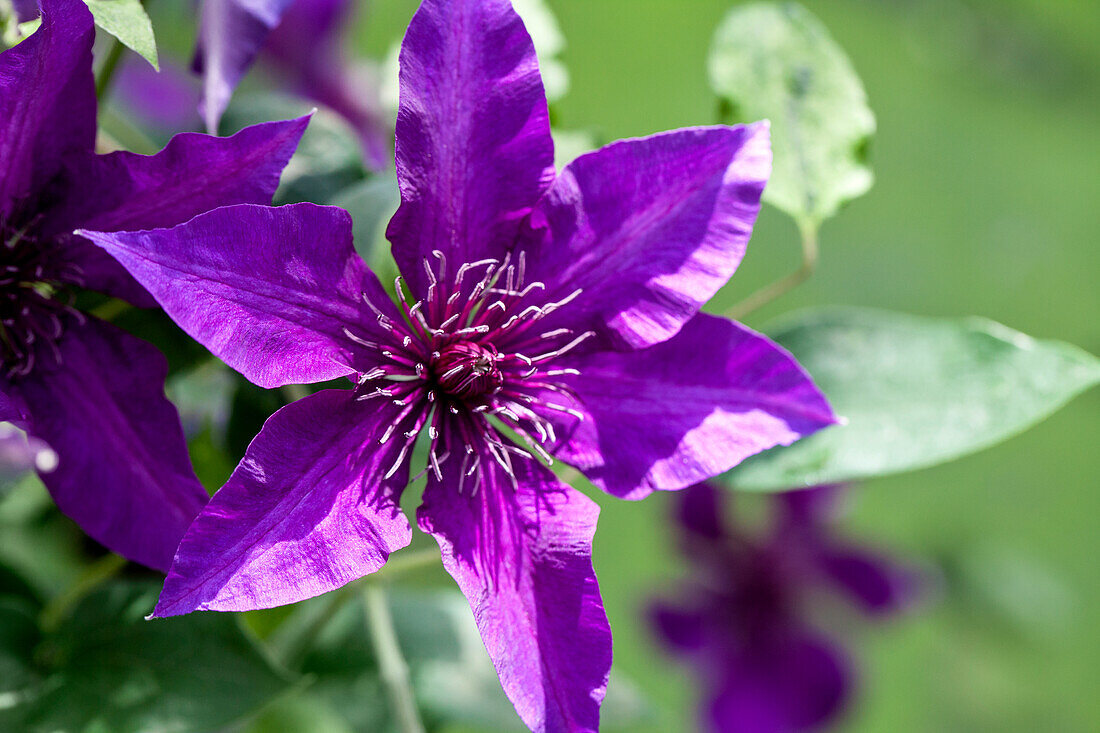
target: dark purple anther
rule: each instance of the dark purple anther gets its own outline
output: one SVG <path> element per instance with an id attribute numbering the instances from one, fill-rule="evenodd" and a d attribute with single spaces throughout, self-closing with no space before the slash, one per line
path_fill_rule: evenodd
<path id="1" fill-rule="evenodd" d="M 83 273 L 77 265 L 50 256 L 51 247 L 40 243 L 26 234 L 25 229 L 16 229 L 0 220 L 0 353 L 3 374 L 9 378 L 24 377 L 36 368 L 51 368 L 61 365 L 62 357 L 57 344 L 69 323 L 83 324 L 86 317 L 72 307 L 72 287 L 83 287 Z"/>

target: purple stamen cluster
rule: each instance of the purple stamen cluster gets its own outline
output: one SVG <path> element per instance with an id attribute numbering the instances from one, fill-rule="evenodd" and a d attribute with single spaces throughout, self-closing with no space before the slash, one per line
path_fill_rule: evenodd
<path id="1" fill-rule="evenodd" d="M 385 445 L 399 430 L 406 439 L 386 477 L 395 474 L 426 425 L 430 440 L 428 468 L 441 480 L 443 465 L 449 460 L 461 461 L 459 492 L 464 491 L 466 479 L 472 478 L 474 493 L 481 485 L 479 446 L 486 446 L 493 459 L 515 483 L 516 473 L 509 455 L 538 456 L 548 463 L 554 463 L 547 450 L 558 440 L 552 422 L 531 407 L 583 419 L 582 413 L 545 396 L 556 393 L 575 401 L 576 395 L 559 377 L 580 375 L 575 368 L 554 368 L 554 360 L 569 353 L 595 334 L 591 330 L 577 335 L 572 328 L 540 329 L 540 321 L 580 296 L 581 288 L 554 302 L 535 304 L 531 296 L 546 291 L 544 282 L 526 282 L 526 253 L 463 263 L 449 282 L 445 255 L 437 250 L 432 253 L 437 262 L 422 261 L 430 283 L 425 298 L 409 304 L 401 276 L 394 283 L 403 320 L 394 322 L 364 295 L 364 302 L 374 311 L 380 330 L 390 338 L 374 342 L 345 327 L 346 336 L 372 352 L 372 369 L 358 373 L 357 400 L 387 398 L 403 409 L 378 441 Z M 526 451 L 502 435 L 497 420 L 526 444 Z M 458 436 L 462 444 L 447 444 L 446 436 Z M 443 430 L 445 420 L 450 420 L 454 430 Z"/>
<path id="2" fill-rule="evenodd" d="M 70 316 L 83 326 L 85 316 L 73 307 L 73 298 L 70 288 L 83 286 L 83 272 L 78 265 L 49 257 L 48 249 L 27 233 L 27 227 L 19 229 L 0 223 L 0 236 L 4 242 L 0 250 L 0 357 L 5 375 L 9 378 L 24 377 L 37 367 L 48 368 L 61 365 L 62 355 L 57 343 L 65 331 L 65 322 Z"/>

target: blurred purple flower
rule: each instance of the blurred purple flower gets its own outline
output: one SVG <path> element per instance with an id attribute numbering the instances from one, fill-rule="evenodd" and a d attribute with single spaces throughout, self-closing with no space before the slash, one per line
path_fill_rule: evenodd
<path id="1" fill-rule="evenodd" d="M 328 107 L 345 118 L 359 135 L 367 162 L 377 170 L 389 166 L 391 158 L 392 125 L 378 95 L 379 85 L 366 65 L 356 69 L 349 61 L 342 42 L 342 32 L 348 23 L 352 6 L 349 0 L 203 0 L 200 12 L 200 29 L 194 67 L 203 77 L 202 113 L 209 131 L 214 132 L 236 86 L 259 55 L 280 82 L 294 93 Z"/>
<path id="2" fill-rule="evenodd" d="M 78 288 L 95 289 L 145 307 L 156 303 L 105 251 L 70 233 L 79 225 L 110 230 L 172 226 L 220 204 L 269 202 L 280 175 L 305 127 L 306 119 L 253 127 L 230 139 L 181 134 L 155 157 L 125 153 L 95 155 L 96 113 L 91 52 L 94 32 L 91 14 L 81 0 L 43 0 L 42 26 L 22 43 L 0 54 L 0 294 L 0 420 L 10 422 L 52 446 L 59 464 L 42 478 L 60 508 L 99 542 L 131 559 L 162 570 L 168 570 L 179 538 L 208 498 L 192 471 L 177 413 L 163 394 L 167 360 L 154 347 L 72 307 L 73 295 Z"/>
<path id="3" fill-rule="evenodd" d="M 17 22 L 21 23 L 30 21 L 37 17 L 39 13 L 39 7 L 38 0 L 12 0 L 12 5 Z"/>
<path id="4" fill-rule="evenodd" d="M 359 135 L 367 163 L 377 171 L 392 165 L 393 120 L 383 105 L 379 93 L 380 85 L 374 67 L 351 62 L 342 43 L 342 31 L 349 25 L 352 6 L 351 0 L 297 0 L 289 6 L 282 21 L 268 39 L 261 54 L 261 60 L 275 75 L 281 83 L 300 96 L 327 107 L 343 117 Z"/>
<path id="5" fill-rule="evenodd" d="M 409 480 L 412 448 L 422 430 L 429 436 L 428 479 L 417 523 L 439 541 L 446 566 L 467 597 L 505 690 L 528 726 L 538 731 L 595 730 L 611 659 L 611 637 L 592 566 L 591 545 L 599 508 L 535 459 L 555 452 L 612 495 L 633 498 L 689 485 L 726 470 L 752 454 L 835 423 L 830 407 L 794 359 L 767 339 L 735 323 L 698 311 L 735 271 L 750 236 L 771 162 L 766 124 L 688 129 L 617 143 L 579 158 L 556 176 L 547 107 L 531 39 L 507 0 L 425 0 L 410 24 L 402 49 L 396 153 L 402 204 L 387 230 L 400 271 L 397 306 L 352 248 L 350 218 L 340 209 L 303 204 L 279 208 L 245 206 L 220 209 L 171 230 L 87 235 L 118 257 L 190 334 L 255 383 L 266 387 L 350 377 L 355 389 L 321 391 L 271 416 L 233 475 L 190 528 L 177 555 L 154 615 L 276 606 L 323 593 L 376 570 L 412 537 L 398 502 Z"/>
<path id="6" fill-rule="evenodd" d="M 270 33 L 279 23 L 283 15 L 294 0 L 201 0 L 199 7 L 199 21 L 198 36 L 192 68 L 203 77 L 203 91 L 200 109 L 209 133 L 217 133 L 219 121 L 227 106 L 234 90 L 254 61 L 257 54 Z M 314 39 L 304 40 L 304 44 L 314 43 Z"/>
<path id="7" fill-rule="evenodd" d="M 195 107 L 195 100 L 199 95 L 200 83 L 192 74 L 166 57 L 161 58 L 159 72 L 139 57 L 131 56 L 123 61 L 116 72 L 111 102 L 123 107 L 128 117 L 144 125 L 167 134 L 201 129 L 202 122 Z"/>
<path id="8" fill-rule="evenodd" d="M 0 422 L 0 483 L 13 481 L 32 471 L 36 470 L 42 473 L 48 473 L 56 469 L 58 460 L 56 453 L 44 442 L 27 434 L 11 423 Z"/>
<path id="9" fill-rule="evenodd" d="M 674 602 L 660 602 L 651 610 L 655 632 L 669 647 L 696 666 L 704 697 L 703 726 L 722 733 L 790 733 L 820 728 L 836 718 L 850 694 L 853 681 L 852 666 L 842 645 L 813 625 L 823 602 L 839 596 L 869 615 L 882 616 L 899 611 L 914 599 L 919 584 L 915 573 L 876 553 L 834 539 L 829 520 L 841 487 L 827 486 L 775 495 L 772 532 L 763 539 L 725 522 L 727 492 L 703 482 L 679 494 L 676 505 L 681 545 L 692 571 L 691 581 Z"/>

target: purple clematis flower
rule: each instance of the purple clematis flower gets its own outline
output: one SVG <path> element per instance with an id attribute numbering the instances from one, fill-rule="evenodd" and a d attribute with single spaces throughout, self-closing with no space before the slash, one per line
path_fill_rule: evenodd
<path id="1" fill-rule="evenodd" d="M 11 422 L 50 445 L 58 457 L 57 469 L 41 475 L 59 507 L 95 539 L 128 558 L 167 571 L 180 537 L 208 498 L 192 471 L 177 413 L 163 394 L 167 362 L 154 347 L 72 307 L 72 295 L 77 288 L 91 288 L 149 307 L 156 302 L 104 251 L 70 232 L 81 226 L 112 230 L 172 226 L 220 204 L 269 202 L 281 172 L 304 130 L 306 120 L 257 126 L 228 139 L 181 134 L 158 155 L 94 154 L 96 115 L 91 51 L 94 33 L 91 14 L 81 0 L 42 0 L 43 25 L 22 43 L 0 54 L 0 359 L 0 420 Z"/>
<path id="2" fill-rule="evenodd" d="M 835 540 L 828 523 L 841 488 L 829 486 L 775 495 L 775 520 L 770 536 L 762 540 L 723 521 L 728 492 L 704 483 L 680 493 L 676 513 L 683 548 L 692 568 L 692 581 L 674 603 L 660 603 L 652 610 L 654 629 L 669 648 L 688 658 L 697 668 L 704 695 L 703 728 L 724 733 L 789 733 L 817 729 L 835 720 L 851 693 L 853 673 L 849 659 L 839 643 L 814 627 L 814 610 L 833 595 L 853 602 L 865 613 L 879 617 L 898 611 L 914 601 L 919 583 L 915 573 L 878 554 Z"/>
<path id="3" fill-rule="evenodd" d="M 791 357 L 764 337 L 699 309 L 732 274 L 746 248 L 770 166 L 767 125 L 691 129 L 620 142 L 582 157 L 555 176 L 547 106 L 530 37 L 507 0 L 425 0 L 409 25 L 401 53 L 401 94 L 396 151 L 402 204 L 387 230 L 400 271 L 396 305 L 352 249 L 350 217 L 340 209 L 301 204 L 279 208 L 225 207 L 168 230 L 86 235 L 115 255 L 182 327 L 252 381 L 266 387 L 350 377 L 353 390 L 324 390 L 277 411 L 254 440 L 241 464 L 184 536 L 154 615 L 169 616 L 199 609 L 242 610 L 285 604 L 326 592 L 381 568 L 390 553 L 410 543 L 411 528 L 398 507 L 419 434 L 427 438 L 427 484 L 416 520 L 439 541 L 445 566 L 467 596 L 504 688 L 526 724 L 538 731 L 595 730 L 611 660 L 611 638 L 592 565 L 591 545 L 599 508 L 538 461 L 556 453 L 612 495 L 638 499 L 658 489 L 679 489 L 726 470 L 755 452 L 792 441 L 836 421 L 826 401 Z"/>

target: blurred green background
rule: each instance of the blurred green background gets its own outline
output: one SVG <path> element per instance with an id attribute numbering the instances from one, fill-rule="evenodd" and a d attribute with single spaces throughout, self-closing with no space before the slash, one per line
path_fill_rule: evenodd
<path id="1" fill-rule="evenodd" d="M 1100 3 L 1068 0 L 804 0 L 849 55 L 865 86 L 879 126 L 870 151 L 877 184 L 821 229 L 821 266 L 811 281 L 747 319 L 756 328 L 782 313 L 809 305 L 854 304 L 939 316 L 983 315 L 1039 338 L 1059 338 L 1100 354 L 1100 104 Z M 1092 390 L 1031 431 L 990 450 L 934 469 L 866 483 L 853 492 L 843 528 L 852 536 L 926 564 L 938 580 L 922 608 L 905 617 L 850 631 L 862 681 L 840 731 L 1100 731 L 1100 700 L 1094 690 L 1100 671 L 1100 570 L 1097 565 L 1100 391 Z M 723 0 L 549 0 L 568 45 L 560 55 L 572 80 L 566 95 L 554 105 L 554 123 L 562 129 L 590 131 L 600 142 L 717 121 L 718 105 L 706 79 L 706 57 L 714 29 L 734 3 Z M 632 504 L 595 495 L 603 510 L 594 557 L 615 638 L 615 673 L 631 681 L 649 705 L 646 720 L 628 728 L 639 733 L 690 730 L 695 717 L 693 685 L 686 669 L 664 657 L 649 637 L 639 611 L 682 569 L 671 545 L 667 496 Z M 740 271 L 710 307 L 718 311 L 797 267 L 800 252 L 795 225 L 773 209 L 764 210 Z M 417 4 L 411 0 L 374 0 L 352 30 L 355 51 L 381 59 L 397 40 Z M 194 32 L 184 24 L 161 22 L 157 5 L 151 7 L 162 52 L 184 54 Z M 199 446 L 194 455 L 201 476 L 217 476 L 229 468 Z M 441 571 L 413 576 L 421 584 L 449 583 Z M 747 495 L 738 504 L 752 514 L 766 498 Z"/>

